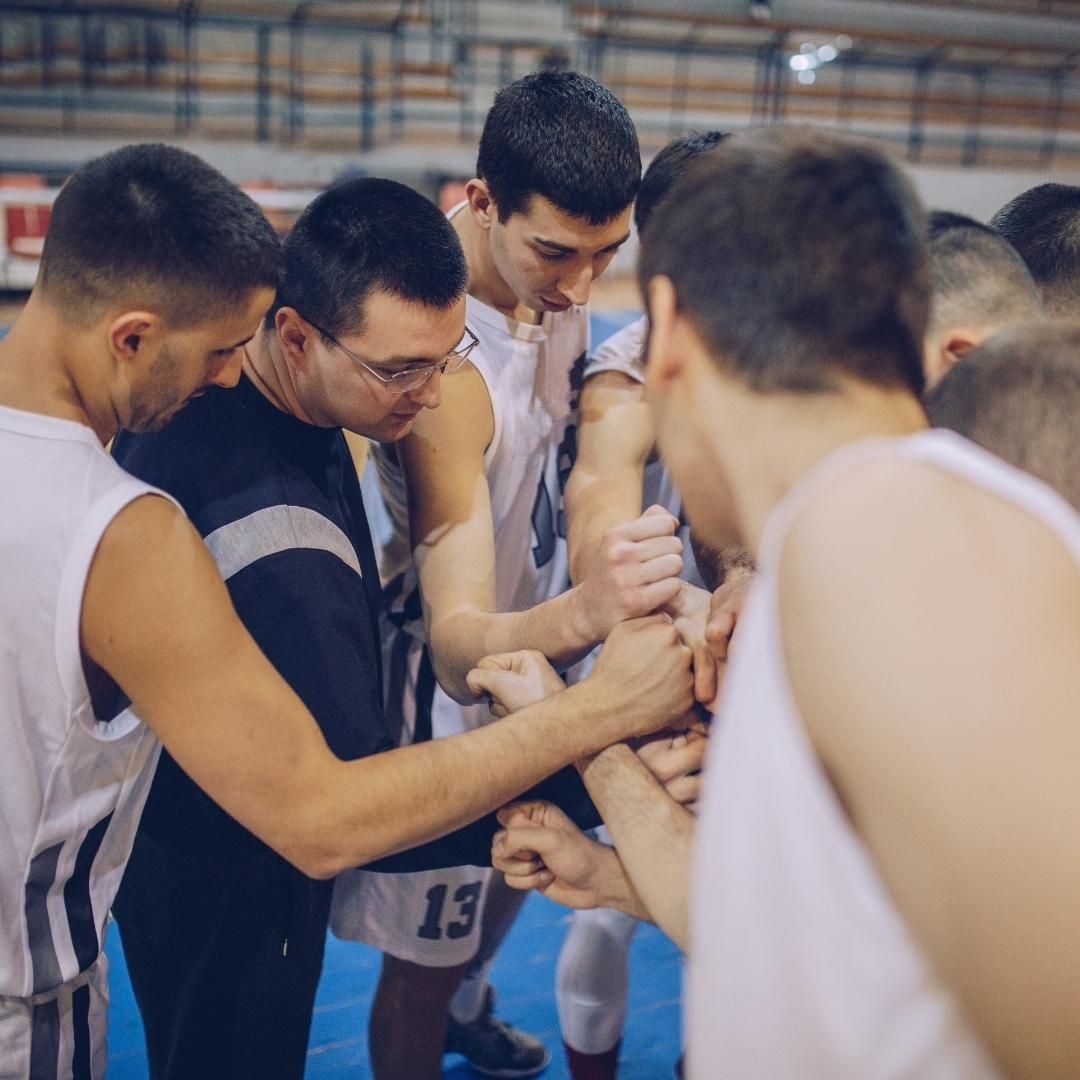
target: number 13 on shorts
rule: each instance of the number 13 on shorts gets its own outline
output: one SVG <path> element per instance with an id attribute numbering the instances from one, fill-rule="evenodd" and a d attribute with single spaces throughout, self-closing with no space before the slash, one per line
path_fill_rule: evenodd
<path id="1" fill-rule="evenodd" d="M 336 882 L 331 917 L 331 928 L 338 938 L 361 941 L 402 960 L 430 967 L 454 966 L 470 961 L 478 950 L 483 909 L 492 869 L 470 866 L 461 866 L 407 874 L 385 874 L 353 869 L 340 876 Z"/>
<path id="2" fill-rule="evenodd" d="M 449 938 L 456 940 L 468 936 L 475 925 L 479 902 L 484 889 L 484 880 L 478 880 L 460 886 L 454 890 L 452 900 L 457 906 L 458 918 L 443 922 L 448 886 L 444 883 L 433 886 L 426 892 L 427 908 L 424 920 L 417 932 L 421 938 L 437 941 L 441 938 L 444 931 Z"/>

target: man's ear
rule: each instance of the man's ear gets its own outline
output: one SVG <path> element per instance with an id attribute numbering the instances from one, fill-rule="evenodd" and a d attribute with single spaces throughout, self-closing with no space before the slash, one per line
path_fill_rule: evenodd
<path id="1" fill-rule="evenodd" d="M 967 352 L 981 344 L 988 336 L 985 332 L 969 327 L 949 327 L 928 343 L 924 355 L 924 370 L 928 389 L 937 384 L 960 358 Z"/>
<path id="2" fill-rule="evenodd" d="M 958 327 L 949 329 L 942 338 L 943 352 L 949 368 L 967 352 L 981 344 L 988 336 L 985 332 L 969 327 Z"/>
<path id="3" fill-rule="evenodd" d="M 675 290 L 672 281 L 667 276 L 657 275 L 649 281 L 646 288 L 646 298 L 649 316 L 649 331 L 645 357 L 646 361 L 646 385 L 652 393 L 663 393 L 681 372 L 682 362 L 675 340 L 678 334 L 679 315 Z"/>
<path id="4" fill-rule="evenodd" d="M 465 192 L 469 211 L 478 225 L 484 229 L 489 229 L 497 220 L 497 209 L 485 181 L 480 178 L 473 178 L 466 183 Z"/>
<path id="5" fill-rule="evenodd" d="M 160 349 L 163 338 L 164 325 L 160 314 L 144 310 L 136 310 L 122 313 L 114 318 L 109 324 L 106 332 L 109 349 L 118 366 L 146 363 Z"/>
<path id="6" fill-rule="evenodd" d="M 274 321 L 275 331 L 286 357 L 294 367 L 303 368 L 308 362 L 306 349 L 312 337 L 317 331 L 301 317 L 295 309 L 282 305 L 275 314 Z"/>

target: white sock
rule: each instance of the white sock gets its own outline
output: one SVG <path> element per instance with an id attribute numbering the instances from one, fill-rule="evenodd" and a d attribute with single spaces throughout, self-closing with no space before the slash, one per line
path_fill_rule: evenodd
<path id="1" fill-rule="evenodd" d="M 491 961 L 487 961 L 475 969 L 470 968 L 450 1002 L 450 1014 L 456 1022 L 463 1024 L 471 1023 L 479 1017 L 483 1009 L 488 985 L 487 977 L 490 967 Z"/>

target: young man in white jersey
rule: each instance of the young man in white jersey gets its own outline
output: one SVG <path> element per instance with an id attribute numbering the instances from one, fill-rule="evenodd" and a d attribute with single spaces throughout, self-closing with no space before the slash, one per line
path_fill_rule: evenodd
<path id="1" fill-rule="evenodd" d="M 491 716 L 464 681 L 470 669 L 488 653 L 532 647 L 564 667 L 584 656 L 623 617 L 653 611 L 675 593 L 681 562 L 675 519 L 666 514 L 631 526 L 623 564 L 612 568 L 601 559 L 580 586 L 568 592 L 561 491 L 573 459 L 573 413 L 588 343 L 587 301 L 592 283 L 628 236 L 632 202 L 641 177 L 637 136 L 625 108 L 607 89 L 578 73 L 546 72 L 524 78 L 499 92 L 485 121 L 475 178 L 466 187 L 467 202 L 450 213 L 469 264 L 467 318 L 481 340 L 468 365 L 443 387 L 444 407 L 418 418 L 412 434 L 398 446 L 372 452 L 396 532 L 383 553 L 390 619 L 399 631 L 389 650 L 389 707 L 402 709 L 404 729 L 414 740 L 437 738 L 486 723 Z M 379 1080 L 426 1080 L 440 1073 L 449 998 L 478 947 L 489 871 L 467 868 L 406 879 L 355 871 L 337 882 L 332 923 L 335 933 L 383 948 L 385 961 L 369 1024 L 373 1063 Z M 540 1043 L 507 1028 L 491 1016 L 491 992 L 482 974 L 461 990 L 447 1044 L 493 1076 L 527 1076 L 543 1068 L 549 1056 Z M 506 894 L 487 941 L 489 954 L 513 916 L 518 898 Z"/>
<path id="2" fill-rule="evenodd" d="M 0 894 L 5 940 L 0 957 L 0 1076 L 21 1080 L 104 1074 L 107 977 L 100 943 L 157 757 L 157 735 L 181 767 L 230 815 L 308 875 L 319 878 L 434 838 L 500 805 L 512 792 L 634 728 L 646 727 L 633 695 L 621 698 L 622 715 L 607 716 L 609 695 L 622 696 L 624 683 L 653 674 L 645 661 L 656 644 L 666 645 L 661 666 L 689 665 L 670 628 L 649 619 L 617 628 L 608 645 L 634 646 L 600 664 L 620 669 L 585 683 L 559 708 L 432 745 L 342 762 L 331 752 L 311 715 L 240 624 L 211 555 L 178 508 L 158 490 L 133 479 L 105 454 L 103 445 L 121 429 L 158 431 L 192 398 L 213 386 L 236 385 L 243 351 L 273 299 L 281 256 L 275 235 L 254 203 L 197 157 L 169 146 L 136 146 L 110 153 L 75 172 L 55 199 L 36 287 L 0 349 L 0 500 L 13 511 L 0 519 L 4 649 L 0 650 L 5 755 L 0 793 Z M 682 699 L 659 704 L 660 711 L 680 716 L 690 699 L 690 674 L 684 671 Z"/>
<path id="3" fill-rule="evenodd" d="M 1080 879 L 1073 840 L 1080 821 L 1075 765 L 1080 746 L 1075 710 L 1080 688 L 1080 519 L 1055 492 L 949 432 L 928 432 L 919 400 L 929 289 L 923 216 L 910 184 L 881 153 L 824 135 L 758 134 L 731 141 L 692 170 L 645 233 L 639 274 L 652 321 L 646 381 L 654 395 L 660 446 L 694 524 L 714 542 L 741 539 L 757 553 L 758 571 L 743 616 L 710 749 L 691 877 L 692 822 L 619 747 L 604 752 L 585 768 L 586 780 L 614 836 L 618 852 L 589 847 L 544 806 L 505 816 L 513 827 L 497 843 L 500 865 L 576 903 L 603 901 L 650 914 L 691 953 L 687 1014 L 689 1076 L 947 1078 L 1070 1076 L 1080 1071 L 1075 1005 L 1080 998 Z"/>

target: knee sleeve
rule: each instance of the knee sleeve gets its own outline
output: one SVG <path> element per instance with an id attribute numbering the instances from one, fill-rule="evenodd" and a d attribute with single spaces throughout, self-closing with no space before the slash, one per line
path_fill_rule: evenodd
<path id="1" fill-rule="evenodd" d="M 575 912 L 559 956 L 556 974 L 556 1000 L 563 1039 L 570 1047 L 583 1053 L 596 1054 L 610 1050 L 620 1039 L 626 1009 L 627 991 L 627 951 L 638 922 L 630 916 L 608 909 Z"/>

